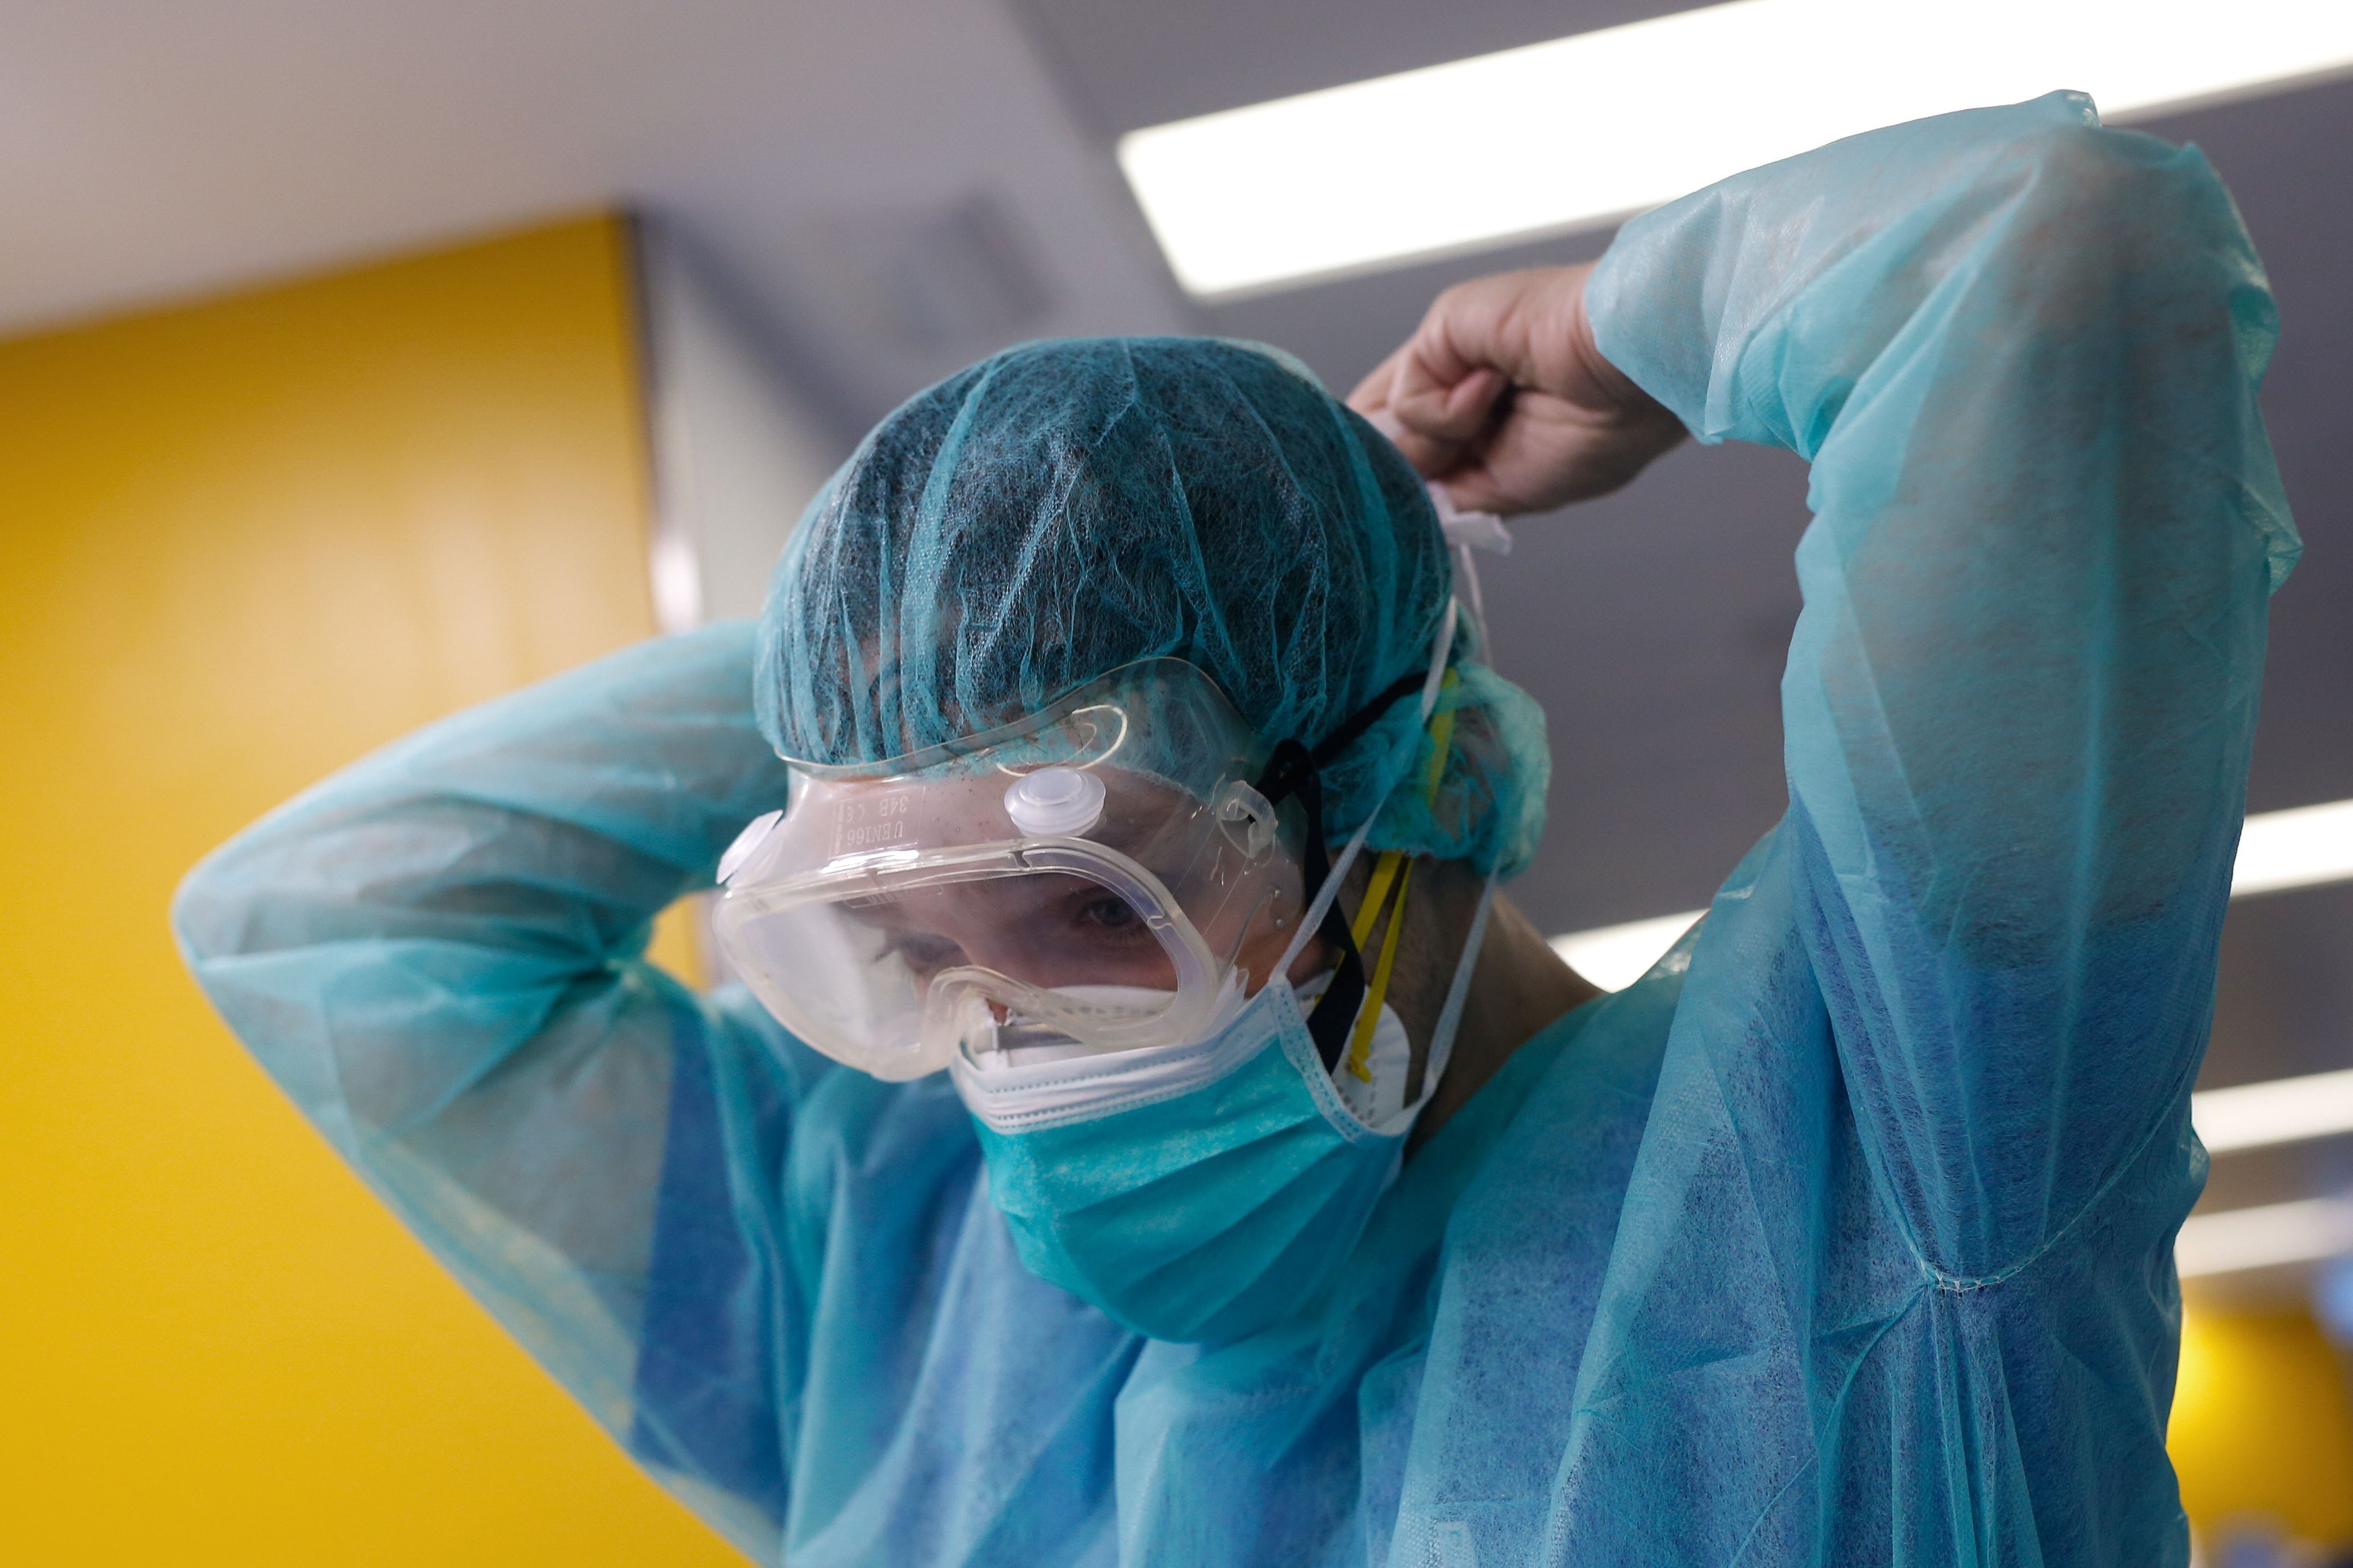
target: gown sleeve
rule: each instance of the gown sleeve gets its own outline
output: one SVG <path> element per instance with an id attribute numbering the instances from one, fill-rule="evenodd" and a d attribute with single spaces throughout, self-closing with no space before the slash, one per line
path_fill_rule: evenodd
<path id="1" fill-rule="evenodd" d="M 1785 446 L 1810 460 L 1812 520 L 1796 552 L 1804 602 L 1782 684 L 1786 754 L 1805 948 L 1830 1010 L 1840 1068 L 1869 1163 L 1926 1266 L 1956 1285 L 1996 1281 L 2059 1240 L 2160 1128 L 2176 1124 L 2203 1048 L 2260 679 L 2267 601 L 2298 552 L 2256 401 L 2276 321 L 2263 274 L 2227 194 L 2198 152 L 2100 127 L 2088 99 L 2067 93 L 1881 130 L 1730 180 L 1630 223 L 1588 285 L 1599 347 L 1702 438 Z"/>
<path id="2" fill-rule="evenodd" d="M 206 858 L 180 889 L 173 918 L 186 961 L 220 1014 L 306 1115 L 447 1266 L 614 1434 L 747 1552 L 773 1557 L 786 1460 L 770 1391 L 780 1350 L 769 1303 L 792 1298 L 776 1253 L 774 1181 L 794 1110 L 821 1070 L 820 1060 L 768 1024 L 747 998 L 699 997 L 642 960 L 651 919 L 679 894 L 708 883 L 719 855 L 747 820 L 784 802 L 786 773 L 755 731 L 750 707 L 751 628 L 734 625 L 641 646 L 436 725 L 358 763 L 268 816 Z"/>

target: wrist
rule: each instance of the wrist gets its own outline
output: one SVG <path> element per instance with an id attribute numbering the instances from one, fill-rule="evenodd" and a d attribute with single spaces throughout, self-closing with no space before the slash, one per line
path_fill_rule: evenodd
<path id="1" fill-rule="evenodd" d="M 1599 347 L 1586 298 L 1586 287 L 1594 269 L 1590 265 L 1575 269 L 1571 299 L 1567 303 L 1567 334 L 1569 353 L 1589 384 L 1601 389 L 1629 422 L 1650 423 L 1662 415 L 1672 418 L 1663 405 L 1604 355 Z"/>

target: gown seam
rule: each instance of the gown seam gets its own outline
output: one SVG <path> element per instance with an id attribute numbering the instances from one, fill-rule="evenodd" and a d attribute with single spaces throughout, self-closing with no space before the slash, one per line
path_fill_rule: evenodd
<path id="1" fill-rule="evenodd" d="M 2144 1131 L 2068 1219 L 2017 1262 L 1986 1276 L 1966 1276 L 1947 1270 L 1916 1249 L 1915 1257 L 1935 1289 L 1950 1295 L 1961 1295 L 2000 1285 L 2035 1265 L 2063 1244 L 2090 1215 L 2100 1209 L 2127 1173 L 2137 1167 L 2168 1121 L 2167 1114 L 2153 1115 Z M 2198 1065 L 2194 1059 L 2179 1073 L 2163 1100 L 2167 1106 L 2174 1105 L 2194 1074 Z"/>

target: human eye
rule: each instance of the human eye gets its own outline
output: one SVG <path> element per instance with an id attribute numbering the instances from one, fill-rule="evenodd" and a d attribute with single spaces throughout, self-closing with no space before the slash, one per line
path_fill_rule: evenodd
<path id="1" fill-rule="evenodd" d="M 1084 901 L 1074 913 L 1079 923 L 1104 931 L 1120 932 L 1139 925 L 1139 918 L 1134 909 L 1124 900 L 1113 895 L 1106 894 Z"/>
<path id="2" fill-rule="evenodd" d="M 893 934 L 884 942 L 877 957 L 883 962 L 894 959 L 905 964 L 920 981 L 928 982 L 934 975 L 962 962 L 965 956 L 959 943 L 931 932 L 905 931 Z"/>
<path id="3" fill-rule="evenodd" d="M 1072 900 L 1063 911 L 1073 951 L 1092 953 L 1101 959 L 1125 963 L 1134 957 L 1159 954 L 1159 942 L 1145 917 L 1124 899 L 1108 891 L 1098 891 Z"/>
<path id="4" fill-rule="evenodd" d="M 1098 888 L 1071 898 L 1060 910 L 1060 972 L 1071 977 L 1097 983 L 1134 984 L 1165 989 L 1174 983 L 1174 972 L 1147 913 L 1111 890 Z"/>

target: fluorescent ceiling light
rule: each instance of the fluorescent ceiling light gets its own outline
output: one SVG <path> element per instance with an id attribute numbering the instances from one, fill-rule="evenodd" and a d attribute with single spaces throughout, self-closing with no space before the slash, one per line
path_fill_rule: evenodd
<path id="1" fill-rule="evenodd" d="M 2176 1269 L 2185 1278 L 2321 1259 L 2353 1250 L 2353 1201 L 2321 1197 L 2191 1216 L 2182 1225 L 2175 1247 Z"/>
<path id="2" fill-rule="evenodd" d="M 1694 910 L 1554 937 L 1548 941 L 1556 953 L 1581 976 L 1605 991 L 1621 990 L 1641 977 L 1705 911 Z"/>
<path id="3" fill-rule="evenodd" d="M 1196 297 L 1212 299 L 1599 225 L 1651 207 L 1731 174 L 1870 128 L 1968 107 L 2019 101 L 2062 87 L 2089 91 L 2110 120 L 2252 93 L 2353 68 L 2353 5 L 2338 0 L 1742 0 L 1137 131 L 1120 139 L 1117 157 L 1180 283 Z"/>
<path id="4" fill-rule="evenodd" d="M 2251 816 L 2245 821 L 2233 870 L 2232 893 L 2234 897 L 2353 879 L 2353 799 Z M 2344 8 L 2353 16 L 2353 3 Z"/>
<path id="5" fill-rule="evenodd" d="M 2245 820 L 2232 877 L 2232 897 L 2353 879 L 2353 800 L 2249 816 Z M 1617 991 L 1639 979 L 1705 910 L 1692 910 L 1550 938 L 1555 952 L 1587 979 L 1605 990 Z M 2319 1086 L 2342 1075 L 2353 1085 L 2353 1073 L 2287 1081 Z M 2210 1150 L 2249 1145 L 2216 1143 L 2209 1137 Z M 2353 1130 L 2352 1122 L 2328 1131 Z M 2316 1132 L 2287 1135 L 2291 1137 L 2321 1136 Z M 2235 1094 L 2250 1091 L 2232 1089 L 2214 1093 Z M 2353 1098 L 2353 1086 L 2341 1091 Z M 2315 1108 L 2306 1114 L 2325 1114 Z"/>
<path id="6" fill-rule="evenodd" d="M 2192 1096 L 2193 1122 L 2209 1152 L 2221 1153 L 2353 1131 L 2353 1068 L 2205 1091 Z"/>

